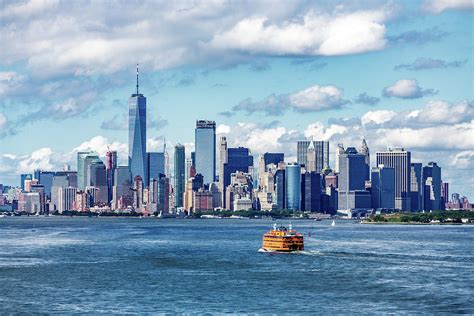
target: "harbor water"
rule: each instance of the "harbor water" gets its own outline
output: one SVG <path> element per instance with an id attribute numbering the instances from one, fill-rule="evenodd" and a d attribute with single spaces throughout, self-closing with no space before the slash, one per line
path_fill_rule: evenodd
<path id="1" fill-rule="evenodd" d="M 268 220 L 230 219 L 184 220 L 160 220 L 153 218 L 120 218 L 10 217 L 0 219 L 0 312 L 25 314 L 38 313 L 87 313 L 102 314 L 129 313 L 216 313 L 220 312 L 241 313 L 316 313 L 320 314 L 379 313 L 422 313 L 427 314 L 474 313 L 474 226 L 365 225 L 339 220 L 331 227 L 331 221 L 293 220 L 293 228 L 305 235 L 305 251 L 298 254 L 271 254 L 258 252 L 265 232 L 271 228 L 273 222 Z M 278 224 L 289 224 L 288 220 L 280 220 Z"/>

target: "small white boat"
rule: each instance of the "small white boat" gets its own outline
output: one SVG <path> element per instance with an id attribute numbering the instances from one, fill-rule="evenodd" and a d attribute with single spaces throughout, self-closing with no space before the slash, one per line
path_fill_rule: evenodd
<path id="1" fill-rule="evenodd" d="M 0 218 L 5 218 L 7 216 L 4 214 L 0 214 Z"/>
<path id="2" fill-rule="evenodd" d="M 335 225 L 335 220 L 333 220 L 331 224 L 332 227 L 336 226 Z"/>

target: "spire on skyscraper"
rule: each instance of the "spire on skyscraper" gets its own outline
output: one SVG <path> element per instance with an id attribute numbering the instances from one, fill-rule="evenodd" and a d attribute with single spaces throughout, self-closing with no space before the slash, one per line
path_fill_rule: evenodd
<path id="1" fill-rule="evenodd" d="M 139 92 L 139 65 L 137 62 L 136 78 L 136 93 L 138 96 Z"/>

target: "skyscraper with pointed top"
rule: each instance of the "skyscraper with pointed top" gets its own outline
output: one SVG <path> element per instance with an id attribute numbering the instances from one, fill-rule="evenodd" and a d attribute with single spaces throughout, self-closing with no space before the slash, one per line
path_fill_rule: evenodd
<path id="1" fill-rule="evenodd" d="M 129 100 L 129 122 L 128 126 L 129 132 L 129 166 L 133 180 L 136 176 L 140 176 L 142 179 L 146 179 L 147 172 L 146 153 L 146 97 L 139 93 L 139 74 L 138 65 L 137 63 L 136 86 L 136 93 L 132 94 Z"/>

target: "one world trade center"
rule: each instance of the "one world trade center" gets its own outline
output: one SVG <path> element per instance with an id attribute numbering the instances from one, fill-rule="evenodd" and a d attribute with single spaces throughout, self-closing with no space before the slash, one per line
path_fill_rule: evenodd
<path id="1" fill-rule="evenodd" d="M 136 93 L 131 95 L 129 99 L 129 121 L 128 125 L 129 131 L 129 156 L 128 154 L 129 166 L 132 177 L 132 182 L 138 174 L 145 182 L 146 170 L 146 97 L 139 93 L 138 72 L 138 63 L 137 65 L 137 72 Z"/>

